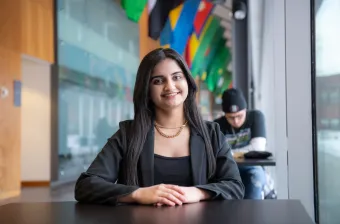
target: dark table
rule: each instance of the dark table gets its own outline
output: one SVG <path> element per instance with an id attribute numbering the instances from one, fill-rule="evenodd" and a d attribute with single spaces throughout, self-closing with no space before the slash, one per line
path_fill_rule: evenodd
<path id="1" fill-rule="evenodd" d="M 262 159 L 254 159 L 238 158 L 234 158 L 235 162 L 240 166 L 276 166 L 276 162 L 274 158 Z"/>
<path id="2" fill-rule="evenodd" d="M 236 200 L 232 201 L 217 201 L 203 202 L 174 207 L 159 207 L 136 205 L 128 205 L 113 207 L 108 206 L 77 204 L 76 202 L 27 203 L 17 203 L 5 205 L 0 208 L 0 224 L 72 224 L 76 223 L 83 224 L 93 223 L 100 224 L 112 223 L 123 224 L 161 224 L 165 223 L 178 224 L 201 224 L 205 223 L 212 224 L 293 224 L 312 224 L 313 222 L 300 202 L 293 200 Z"/>

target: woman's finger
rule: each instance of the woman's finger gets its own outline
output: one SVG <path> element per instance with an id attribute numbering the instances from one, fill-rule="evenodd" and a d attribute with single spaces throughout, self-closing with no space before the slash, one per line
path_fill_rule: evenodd
<path id="1" fill-rule="evenodd" d="M 182 205 L 183 203 L 183 202 L 172 194 L 165 191 L 164 191 L 158 196 L 160 196 L 169 200 L 175 203 L 175 204 Z"/>
<path id="2" fill-rule="evenodd" d="M 163 204 L 171 206 L 175 206 L 176 204 L 172 201 L 168 199 L 163 197 L 159 197 L 157 205 L 158 204 Z"/>
<path id="3" fill-rule="evenodd" d="M 168 188 L 163 191 L 166 191 L 168 193 L 173 195 L 182 202 L 186 201 L 186 197 L 183 195 L 174 190 Z"/>
<path id="4" fill-rule="evenodd" d="M 163 185 L 167 188 L 173 190 L 183 195 L 186 193 L 181 189 L 182 188 L 176 185 Z"/>

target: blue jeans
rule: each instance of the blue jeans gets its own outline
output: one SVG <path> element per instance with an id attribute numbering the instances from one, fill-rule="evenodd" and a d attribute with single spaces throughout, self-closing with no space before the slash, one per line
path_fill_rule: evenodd
<path id="1" fill-rule="evenodd" d="M 243 167 L 239 167 L 240 174 L 242 179 L 242 181 L 245 187 L 245 192 L 244 199 L 262 199 L 262 191 L 264 186 L 266 182 L 266 177 L 265 172 L 263 168 L 259 166 L 247 166 Z"/>

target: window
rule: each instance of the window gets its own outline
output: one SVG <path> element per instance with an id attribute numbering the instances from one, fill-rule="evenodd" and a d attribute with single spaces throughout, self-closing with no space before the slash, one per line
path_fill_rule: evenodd
<path id="1" fill-rule="evenodd" d="M 121 120 L 131 119 L 133 115 L 133 105 L 131 97 L 135 76 L 139 63 L 139 25 L 128 20 L 124 12 L 116 1 L 108 0 L 58 0 L 57 14 L 58 20 L 58 39 L 59 93 L 59 179 L 68 179 L 78 177 L 89 165 L 99 151 L 116 131 Z"/>

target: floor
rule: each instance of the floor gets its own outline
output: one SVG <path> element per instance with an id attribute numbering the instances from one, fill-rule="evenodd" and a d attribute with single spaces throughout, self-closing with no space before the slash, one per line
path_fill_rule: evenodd
<path id="1" fill-rule="evenodd" d="M 52 189 L 48 187 L 31 187 L 23 188 L 20 196 L 18 197 L 0 201 L 0 206 L 3 205 L 10 203 L 21 202 L 36 202 L 57 201 L 74 201 L 74 183 L 70 184 L 64 185 L 63 186 Z"/>

